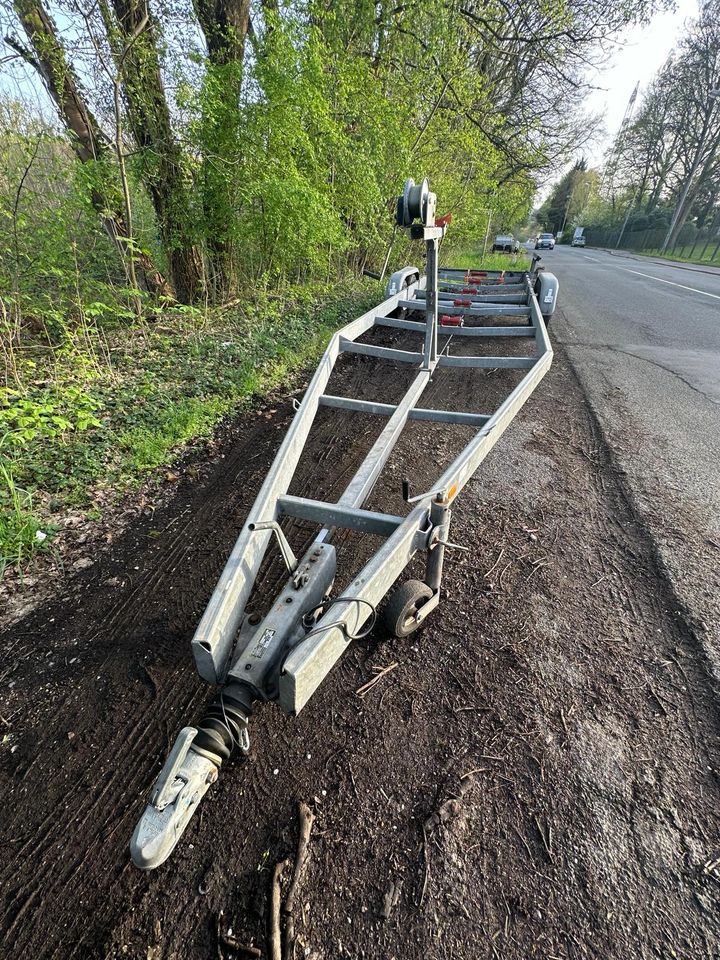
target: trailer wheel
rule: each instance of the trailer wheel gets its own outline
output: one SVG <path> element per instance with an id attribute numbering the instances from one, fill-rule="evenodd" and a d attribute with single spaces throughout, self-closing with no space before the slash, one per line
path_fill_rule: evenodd
<path id="1" fill-rule="evenodd" d="M 423 582 L 416 580 L 408 580 L 401 584 L 393 593 L 389 599 L 383 613 L 383 621 L 388 630 L 396 637 L 403 638 L 409 635 L 419 627 L 421 622 L 417 621 L 417 613 L 433 595 L 432 589 Z"/>

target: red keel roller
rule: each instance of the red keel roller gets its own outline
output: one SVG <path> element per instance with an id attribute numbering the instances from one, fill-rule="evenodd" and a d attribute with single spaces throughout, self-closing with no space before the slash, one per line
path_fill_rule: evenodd
<path id="1" fill-rule="evenodd" d="M 441 315 L 439 319 L 440 326 L 454 326 L 459 327 L 463 326 L 463 320 L 462 316 L 448 315 Z"/>
<path id="2" fill-rule="evenodd" d="M 471 270 L 473 271 L 467 271 L 465 277 L 465 282 L 472 283 L 476 283 L 487 277 L 488 279 L 488 271 Z M 496 283 L 501 284 L 505 282 L 505 272 L 504 270 L 500 272 Z"/>

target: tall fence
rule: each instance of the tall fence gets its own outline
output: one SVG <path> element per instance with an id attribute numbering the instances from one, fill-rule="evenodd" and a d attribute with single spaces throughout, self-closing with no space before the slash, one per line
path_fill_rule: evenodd
<path id="1" fill-rule="evenodd" d="M 675 243 L 664 252 L 665 256 L 705 263 L 720 265 L 720 224 L 716 223 L 713 226 L 700 230 L 693 224 L 686 224 L 680 232 Z M 586 245 L 591 246 L 624 249 L 647 253 L 660 253 L 668 227 L 626 230 L 618 243 L 622 223 L 615 227 L 603 230 L 590 228 L 585 229 Z"/>

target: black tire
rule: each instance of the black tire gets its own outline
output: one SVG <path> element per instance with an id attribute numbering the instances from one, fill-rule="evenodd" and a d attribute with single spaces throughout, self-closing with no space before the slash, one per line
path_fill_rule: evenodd
<path id="1" fill-rule="evenodd" d="M 414 618 L 418 611 L 433 595 L 431 588 L 421 581 L 415 580 L 408 580 L 401 584 L 390 597 L 383 613 L 382 618 L 385 626 L 395 637 L 402 638 L 409 636 L 422 624 Z"/>

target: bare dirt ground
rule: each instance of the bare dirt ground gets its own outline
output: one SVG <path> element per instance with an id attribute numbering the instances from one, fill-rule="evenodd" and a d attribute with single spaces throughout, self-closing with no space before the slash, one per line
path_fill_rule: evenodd
<path id="1" fill-rule="evenodd" d="M 188 642 L 293 410 L 287 397 L 229 424 L 216 439 L 210 459 L 200 451 L 182 462 L 173 496 L 103 549 L 57 600 L 40 606 L 0 637 L 0 795 L 2 799 L 0 956 L 10 958 L 131 958 L 175 960 L 268 956 L 269 896 L 274 865 L 296 854 L 298 800 L 309 803 L 316 815 L 296 916 L 295 957 L 475 960 L 481 958 L 720 958 L 719 702 L 700 642 L 672 590 L 565 357 L 557 353 L 552 371 L 456 505 L 452 538 L 470 548 L 447 558 L 444 602 L 419 633 L 402 642 L 377 631 L 369 642 L 355 643 L 298 719 L 267 707 L 252 720 L 252 758 L 228 763 L 168 865 L 143 875 L 129 863 L 128 840 L 156 773 L 179 728 L 196 717 L 210 692 L 195 675 Z M 369 417 L 347 421 L 324 411 L 293 489 L 324 496 L 347 482 L 378 429 Z M 469 434 L 413 425 L 374 494 L 372 505 L 399 512 L 402 476 L 421 492 Z M 432 386 L 424 403 L 488 411 L 506 394 L 513 372 L 499 372 L 473 381 L 452 373 Z M 371 362 L 356 358 L 343 362 L 333 390 L 387 401 L 387 369 L 373 376 Z M 365 557 L 371 544 L 349 536 L 341 543 L 348 568 Z M 283 578 L 277 564 L 267 564 L 258 605 Z M 398 663 L 362 698 L 356 692 L 377 670 Z M 390 381 L 399 393 L 408 371 L 394 371 Z M 291 529 L 298 550 L 310 530 Z"/>

